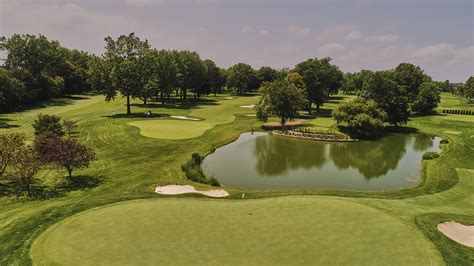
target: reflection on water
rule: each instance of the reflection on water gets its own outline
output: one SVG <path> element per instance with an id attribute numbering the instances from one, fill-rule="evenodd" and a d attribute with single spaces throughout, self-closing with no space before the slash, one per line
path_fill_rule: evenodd
<path id="1" fill-rule="evenodd" d="M 421 134 L 394 134 L 377 141 L 363 141 L 352 143 L 333 143 L 304 140 L 267 135 L 263 133 L 244 133 L 237 141 L 218 149 L 215 153 L 206 157 L 203 163 L 203 168 L 206 174 L 215 176 L 225 186 L 265 189 L 308 188 L 360 189 L 364 190 L 409 187 L 417 185 L 419 181 L 420 166 L 422 154 L 428 150 L 439 151 L 439 138 L 435 138 Z"/>

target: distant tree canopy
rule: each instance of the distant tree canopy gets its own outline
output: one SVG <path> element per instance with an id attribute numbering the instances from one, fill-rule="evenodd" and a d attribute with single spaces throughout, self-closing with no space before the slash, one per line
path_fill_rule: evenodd
<path id="1" fill-rule="evenodd" d="M 321 59 L 309 59 L 296 65 L 295 70 L 297 72 L 302 76 L 306 86 L 308 105 L 307 109 L 311 113 L 311 105 L 314 103 L 319 110 L 331 93 L 332 94 L 337 93 L 342 83 L 343 78 L 343 74 L 336 65 L 330 64 L 331 58 L 326 57 Z"/>
<path id="2" fill-rule="evenodd" d="M 282 127 L 284 127 L 287 120 L 295 118 L 298 116 L 298 111 L 304 108 L 306 101 L 304 91 L 293 84 L 288 82 L 285 80 L 279 80 L 269 83 L 264 83 L 263 87 L 260 88 L 261 97 L 256 107 L 257 117 L 265 122 L 269 116 L 274 115 L 280 118 Z"/>
<path id="3" fill-rule="evenodd" d="M 157 50 L 150 47 L 147 40 L 143 40 L 133 33 L 115 38 L 105 37 L 105 52 L 101 55 L 90 55 L 81 51 L 64 48 L 56 41 L 50 41 L 45 36 L 23 35 L 15 34 L 8 38 L 4 37 L 0 38 L 0 49 L 8 52 L 4 67 L 0 67 L 0 111 L 10 112 L 22 105 L 52 98 L 87 92 L 92 90 L 104 94 L 107 101 L 113 100 L 119 95 L 127 99 L 127 114 L 131 114 L 130 103 L 132 98 L 141 99 L 145 105 L 151 100 L 160 101 L 164 104 L 176 91 L 176 96 L 186 102 L 190 92 L 198 99 L 203 95 L 216 94 L 226 89 L 241 94 L 255 91 L 266 84 L 281 80 L 285 80 L 304 91 L 307 102 L 306 110 L 311 112 L 313 104 L 319 110 L 331 95 L 341 91 L 374 100 L 388 114 L 388 122 L 395 125 L 407 123 L 409 110 L 427 114 L 436 108 L 438 96 L 434 93 L 442 91 L 457 93 L 468 99 L 474 98 L 472 77 L 463 84 L 453 84 L 448 81 L 435 82 L 418 66 L 408 63 L 402 63 L 389 71 L 379 71 L 361 70 L 360 72 L 343 74 L 329 57 L 309 59 L 297 64 L 294 69 L 285 68 L 277 70 L 265 65 L 256 71 L 250 65 L 243 63 L 236 64 L 227 69 L 220 68 L 210 59 L 202 60 L 198 53 L 190 51 L 179 51 Z M 439 89 L 420 89 L 428 81 Z M 302 79 L 304 86 L 300 84 Z"/>
<path id="4" fill-rule="evenodd" d="M 422 114 L 428 114 L 433 113 L 436 108 L 441 100 L 439 87 L 433 82 L 425 82 L 421 84 L 420 89 L 416 98 L 413 103 L 412 108 L 413 111 L 418 112 Z"/>
<path id="5" fill-rule="evenodd" d="M 88 62 L 91 56 L 86 53 L 75 50 L 70 50 L 61 46 L 58 41 L 51 41 L 42 35 L 37 36 L 15 34 L 8 38 L 4 37 L 0 37 L 0 50 L 6 51 L 7 55 L 4 68 L 0 68 L 0 111 L 12 111 L 22 105 L 52 98 L 90 91 L 90 86 L 87 82 L 87 76 Z"/>
<path id="6" fill-rule="evenodd" d="M 473 101 L 474 97 L 474 76 L 470 76 L 465 83 L 465 84 L 463 87 L 463 96 L 467 99 L 471 101 Z"/>

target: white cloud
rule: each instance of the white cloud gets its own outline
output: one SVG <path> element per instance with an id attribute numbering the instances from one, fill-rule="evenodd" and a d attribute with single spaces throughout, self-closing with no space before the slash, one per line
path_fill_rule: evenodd
<path id="1" fill-rule="evenodd" d="M 345 35 L 345 39 L 349 41 L 358 40 L 362 40 L 368 42 L 376 42 L 387 43 L 397 41 L 400 37 L 396 34 L 391 33 L 378 35 L 375 34 L 373 35 L 359 31 L 360 30 L 352 30 Z"/>
<path id="2" fill-rule="evenodd" d="M 263 29 L 262 29 L 258 31 L 258 34 L 262 36 L 269 36 L 271 34 L 269 30 Z"/>
<path id="3" fill-rule="evenodd" d="M 328 56 L 345 51 L 346 47 L 345 49 L 344 45 L 337 43 L 329 43 L 325 44 L 320 47 L 319 47 L 318 51 L 321 56 Z"/>
<path id="4" fill-rule="evenodd" d="M 241 28 L 241 32 L 244 33 L 248 33 L 253 31 L 254 30 L 253 27 L 249 26 L 245 26 Z"/>
<path id="5" fill-rule="evenodd" d="M 291 25 L 293 26 L 289 26 L 288 29 L 289 32 L 298 36 L 307 36 L 311 32 L 310 28 L 305 26 L 306 27 L 301 27 L 295 26 Z"/>

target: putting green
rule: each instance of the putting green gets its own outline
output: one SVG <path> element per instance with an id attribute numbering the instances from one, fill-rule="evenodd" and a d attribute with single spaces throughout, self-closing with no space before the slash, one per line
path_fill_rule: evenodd
<path id="1" fill-rule="evenodd" d="M 168 120 L 141 120 L 127 123 L 140 129 L 140 134 L 146 137 L 162 139 L 167 139 L 172 140 L 193 138 L 201 136 L 206 130 L 211 129 L 214 125 L 208 123 L 204 121 L 198 121 L 176 120 L 166 119 Z"/>
<path id="2" fill-rule="evenodd" d="M 70 217 L 51 227 L 34 242 L 30 254 L 34 264 L 48 265 L 53 264 L 76 265 L 119 265 L 216 264 L 354 264 L 371 265 L 375 264 L 412 265 L 423 265 L 441 263 L 440 257 L 432 244 L 413 226 L 405 224 L 395 217 L 364 205 L 343 200 L 311 197 L 287 197 L 260 200 L 230 201 L 199 199 L 157 199 L 130 201 L 95 209 Z"/>

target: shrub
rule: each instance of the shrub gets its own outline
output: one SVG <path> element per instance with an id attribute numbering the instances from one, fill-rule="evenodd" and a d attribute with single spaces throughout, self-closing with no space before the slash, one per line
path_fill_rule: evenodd
<path id="1" fill-rule="evenodd" d="M 60 122 L 61 119 L 58 116 L 54 115 L 43 114 L 39 114 L 37 119 L 34 122 L 33 127 L 35 130 L 35 135 L 37 135 L 49 133 L 54 135 L 58 137 L 63 136 L 64 134 L 63 128 Z"/>
<path id="2" fill-rule="evenodd" d="M 423 160 L 430 160 L 435 159 L 439 157 L 439 153 L 435 152 L 425 152 L 422 157 Z"/>
<path id="3" fill-rule="evenodd" d="M 206 177 L 202 170 L 201 166 L 202 158 L 199 153 L 193 153 L 190 160 L 188 161 L 181 167 L 187 178 L 192 181 L 195 182 L 212 185 L 213 186 L 220 186 L 219 182 L 213 177 L 209 179 Z"/>

